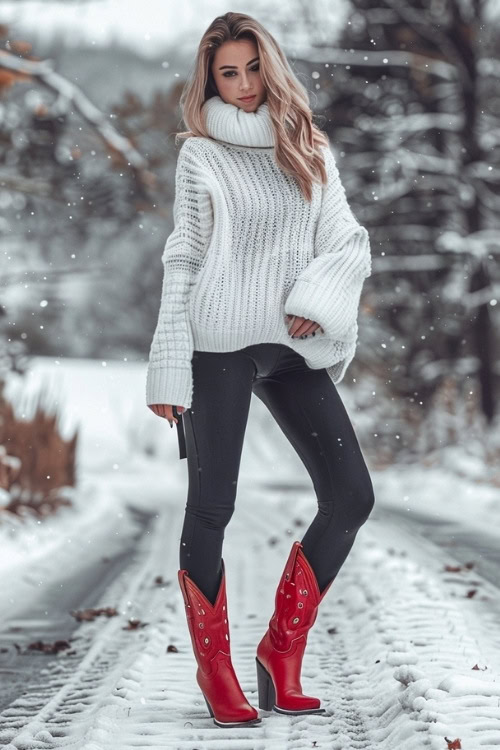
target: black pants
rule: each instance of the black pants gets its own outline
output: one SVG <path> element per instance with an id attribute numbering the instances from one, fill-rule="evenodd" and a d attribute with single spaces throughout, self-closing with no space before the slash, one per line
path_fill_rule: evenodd
<path id="1" fill-rule="evenodd" d="M 317 512 L 301 541 L 322 591 L 338 572 L 353 545 L 356 534 L 371 512 L 374 502 L 372 482 L 351 422 L 336 388 L 325 369 L 310 369 L 303 358 L 286 345 L 266 343 L 249 346 L 237 351 L 223 353 L 194 351 L 192 361 L 194 388 L 192 406 L 182 413 L 186 445 L 189 487 L 180 547 L 180 567 L 188 570 L 191 578 L 213 604 L 221 581 L 221 562 L 224 533 L 234 511 L 240 461 L 252 392 L 266 405 L 304 464 L 312 480 L 317 499 Z"/>

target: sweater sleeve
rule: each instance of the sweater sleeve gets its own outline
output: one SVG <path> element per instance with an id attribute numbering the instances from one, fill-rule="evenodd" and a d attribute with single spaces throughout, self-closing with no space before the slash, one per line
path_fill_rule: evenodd
<path id="1" fill-rule="evenodd" d="M 322 202 L 315 235 L 313 260 L 299 273 L 285 301 L 285 313 L 304 317 L 319 323 L 327 336 L 340 341 L 351 341 L 357 338 L 357 316 L 364 279 L 371 274 L 371 255 L 368 231 L 357 222 L 349 206 L 331 148 L 326 147 L 324 151 L 328 182 L 323 188 Z"/>
<path id="2" fill-rule="evenodd" d="M 146 404 L 170 404 L 187 408 L 191 407 L 193 390 L 192 367 L 193 340 L 188 307 L 190 290 L 202 265 L 211 237 L 213 226 L 212 205 L 203 170 L 191 147 L 190 138 L 180 149 L 176 168 L 174 205 L 173 209 L 174 227 L 166 242 L 162 256 L 163 278 L 159 316 L 150 349 L 146 385 Z"/>

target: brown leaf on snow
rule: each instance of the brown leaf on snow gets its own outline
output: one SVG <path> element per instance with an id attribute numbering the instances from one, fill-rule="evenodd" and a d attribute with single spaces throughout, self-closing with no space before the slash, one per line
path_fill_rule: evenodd
<path id="1" fill-rule="evenodd" d="M 116 616 L 118 613 L 115 607 L 104 607 L 102 608 L 89 608 L 82 610 L 71 610 L 70 613 L 78 622 L 85 621 L 93 621 L 96 616 L 102 615 L 106 615 L 107 617 Z"/>
<path id="2" fill-rule="evenodd" d="M 461 566 L 457 566 L 449 565 L 448 564 L 444 566 L 444 570 L 447 572 L 459 572 L 463 569 L 462 568 Z"/>
<path id="3" fill-rule="evenodd" d="M 127 630 L 135 630 L 139 628 L 140 627 L 144 627 L 148 625 L 148 623 L 142 623 L 139 619 L 133 618 L 129 618 L 127 626 L 122 627 L 122 629 Z"/>
<path id="4" fill-rule="evenodd" d="M 337 633 L 337 629 L 334 625 L 333 627 L 327 629 L 327 632 L 330 634 L 335 634 Z"/>
<path id="5" fill-rule="evenodd" d="M 57 640 L 52 643 L 45 643 L 40 640 L 28 644 L 28 649 L 37 650 L 47 653 L 53 654 L 66 649 L 70 648 L 70 643 L 66 640 Z"/>
<path id="6" fill-rule="evenodd" d="M 166 586 L 171 585 L 171 581 L 169 580 L 164 580 L 163 575 L 159 575 L 154 578 L 154 583 L 157 585 L 162 585 Z"/>
<path id="7" fill-rule="evenodd" d="M 169 644 L 166 650 L 168 652 L 173 652 L 178 653 L 178 649 L 175 645 L 171 644 Z"/>
<path id="8" fill-rule="evenodd" d="M 474 597 L 477 592 L 477 589 L 469 589 L 471 590 L 467 591 L 466 596 L 468 598 L 470 598 Z"/>
<path id="9" fill-rule="evenodd" d="M 476 663 L 471 669 L 475 670 L 479 670 L 484 671 L 487 669 L 487 666 L 483 667 L 485 668 L 480 668 Z"/>
<path id="10" fill-rule="evenodd" d="M 459 738 L 452 740 L 450 740 L 446 737 L 444 738 L 447 743 L 448 750 L 461 750 L 462 746 L 461 747 L 461 742 Z"/>

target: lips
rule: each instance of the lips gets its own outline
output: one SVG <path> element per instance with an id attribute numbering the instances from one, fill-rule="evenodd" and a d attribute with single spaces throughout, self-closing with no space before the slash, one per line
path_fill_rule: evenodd
<path id="1" fill-rule="evenodd" d="M 254 99 L 256 95 L 251 95 L 253 96 L 245 97 L 240 98 L 241 101 L 250 101 Z"/>

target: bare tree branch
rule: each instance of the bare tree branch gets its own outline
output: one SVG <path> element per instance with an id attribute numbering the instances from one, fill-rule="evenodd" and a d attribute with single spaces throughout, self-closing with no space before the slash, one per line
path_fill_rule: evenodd
<path id="1" fill-rule="evenodd" d="M 402 67 L 420 70 L 446 80 L 458 82 L 459 78 L 459 73 L 456 65 L 423 55 L 405 51 L 394 50 L 378 51 L 356 50 L 348 51 L 329 46 L 320 46 L 301 48 L 295 45 L 292 49 L 288 50 L 288 54 L 295 58 L 299 57 L 309 62 L 320 63 L 335 63 L 343 65 L 366 67 Z"/>
<path id="2" fill-rule="evenodd" d="M 142 155 L 138 152 L 127 138 L 118 133 L 108 120 L 105 114 L 100 111 L 77 86 L 54 71 L 52 60 L 33 61 L 20 58 L 0 49 L 0 67 L 13 71 L 29 75 L 36 78 L 44 85 L 72 104 L 80 114 L 99 134 L 108 146 L 122 155 L 127 164 L 140 173 L 142 177 L 148 175 L 147 170 L 148 164 Z"/>
<path id="3" fill-rule="evenodd" d="M 0 187 L 26 194 L 34 195 L 41 198 L 58 199 L 54 196 L 52 187 L 50 183 L 44 181 L 25 178 L 19 175 L 2 175 L 0 171 Z"/>

